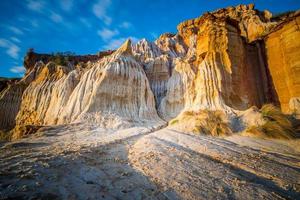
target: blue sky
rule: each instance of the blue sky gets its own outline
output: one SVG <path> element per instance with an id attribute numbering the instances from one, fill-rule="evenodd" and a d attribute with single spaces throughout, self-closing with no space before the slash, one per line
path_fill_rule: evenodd
<path id="1" fill-rule="evenodd" d="M 126 38 L 131 37 L 133 41 L 145 38 L 152 41 L 164 32 L 176 32 L 176 28 L 177 24 L 187 19 L 198 17 L 205 12 L 233 5 L 255 3 L 257 9 L 263 10 L 267 9 L 274 13 L 284 12 L 283 11 L 300 9 L 300 0 L 258 0 L 254 1 L 246 0 L 47 0 L 0 0 L 0 77 L 15 77 L 22 76 L 24 72 L 23 63 L 23 58 L 28 48 L 33 48 L 37 52 L 45 53 L 70 51 L 79 54 L 92 54 L 105 49 L 113 49 L 119 46 Z"/>

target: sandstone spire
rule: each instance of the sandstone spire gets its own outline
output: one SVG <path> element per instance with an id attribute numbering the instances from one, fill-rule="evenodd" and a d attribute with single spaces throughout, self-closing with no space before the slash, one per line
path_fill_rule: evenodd
<path id="1" fill-rule="evenodd" d="M 132 51 L 131 40 L 128 38 L 121 46 L 116 52 L 116 54 L 128 56 L 132 55 Z"/>

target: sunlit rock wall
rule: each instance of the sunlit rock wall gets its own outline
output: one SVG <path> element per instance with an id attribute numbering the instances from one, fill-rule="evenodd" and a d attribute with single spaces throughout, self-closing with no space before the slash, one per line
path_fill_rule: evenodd
<path id="1" fill-rule="evenodd" d="M 280 25 L 268 35 L 265 39 L 267 56 L 267 60 L 269 68 L 275 87 L 279 100 L 281 108 L 284 112 L 295 113 L 299 116 L 300 114 L 300 15 L 299 13 Z"/>

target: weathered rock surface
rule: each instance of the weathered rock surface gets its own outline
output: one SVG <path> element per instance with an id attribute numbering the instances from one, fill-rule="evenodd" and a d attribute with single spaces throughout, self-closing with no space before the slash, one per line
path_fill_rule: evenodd
<path id="1" fill-rule="evenodd" d="M 49 62 L 47 65 L 41 64 L 40 68 L 37 70 L 35 79 L 31 82 L 24 92 L 21 105 L 20 110 L 16 119 L 17 125 L 26 125 L 30 124 L 37 125 L 53 125 L 57 123 L 57 119 L 60 114 L 59 112 L 62 107 L 66 105 L 67 101 L 79 80 L 79 75 L 77 71 L 71 68 L 57 65 L 55 63 Z"/>
<path id="2" fill-rule="evenodd" d="M 137 127 L 116 131 L 76 124 L 46 128 L 38 132 L 39 137 L 31 137 L 8 143 L 0 146 L 0 194 L 2 199 L 61 199 L 65 200 L 74 199 L 150 199 L 156 200 L 183 199 L 193 200 L 204 199 L 256 199 L 260 200 L 271 199 L 299 199 L 300 193 L 300 165 L 300 141 L 289 141 L 272 141 L 255 139 L 238 135 L 225 139 L 200 135 L 193 135 L 166 128 L 152 133 L 153 129 Z"/>
<path id="3" fill-rule="evenodd" d="M 275 153 L 275 146 L 282 148 L 281 143 L 274 144 L 274 149 L 269 149 L 269 144 L 264 140 L 257 140 L 253 141 L 249 138 L 239 138 L 240 136 L 230 139 L 224 139 L 195 135 L 190 135 L 176 130 L 168 129 L 164 129 L 145 136 L 136 142 L 129 152 L 129 157 L 131 164 L 145 175 L 152 181 L 169 192 L 169 199 L 283 199 L 298 199 L 300 194 L 299 179 L 300 177 L 298 161 L 299 161 L 299 154 L 294 157 L 283 156 L 283 154 Z M 292 150 L 285 146 L 291 153 Z M 247 146 L 252 142 L 251 146 Z M 263 150 L 266 147 L 267 151 Z M 260 146 L 258 149 L 256 145 Z"/>
<path id="4" fill-rule="evenodd" d="M 144 39 L 133 45 L 128 41 L 116 51 L 101 52 L 97 55 L 78 56 L 70 55 L 51 55 L 29 52 L 25 58 L 24 64 L 27 70 L 26 75 L 21 81 L 8 87 L 1 92 L 0 101 L 1 112 L 6 113 L 0 117 L 0 129 L 11 129 L 16 125 L 50 125 L 76 123 L 92 123 L 106 128 L 127 127 L 136 124 L 146 124 L 161 123 L 174 118 L 184 111 L 215 110 L 221 110 L 232 116 L 253 106 L 259 107 L 266 103 L 280 104 L 285 112 L 298 111 L 299 105 L 299 81 L 297 69 L 299 61 L 299 44 L 294 42 L 299 36 L 297 13 L 292 17 L 273 19 L 271 13 L 267 11 L 261 12 L 255 9 L 253 5 L 242 5 L 218 10 L 179 24 L 177 34 L 164 33 L 154 42 L 148 41 Z M 277 43 L 280 37 L 281 44 Z M 281 70 L 279 66 L 284 66 Z"/>
<path id="5" fill-rule="evenodd" d="M 126 123 L 143 122 L 143 120 L 155 122 L 159 122 L 160 120 L 155 109 L 155 105 L 154 98 L 144 71 L 141 65 L 135 61 L 132 54 L 130 41 L 129 40 L 114 53 L 96 62 L 90 63 L 85 71 L 81 71 L 72 66 L 66 67 L 57 65 L 51 62 L 46 65 L 42 65 L 37 71 L 36 77 L 29 85 L 24 92 L 20 109 L 16 121 L 19 126 L 28 124 L 41 125 L 45 125 L 66 124 L 76 122 L 90 122 L 102 126 L 112 128 L 123 125 Z"/>
<path id="6" fill-rule="evenodd" d="M 300 13 L 297 13 L 293 16 L 292 16 L 278 26 L 265 38 L 267 57 L 268 64 L 271 75 L 279 100 L 281 108 L 284 112 L 294 113 L 300 116 L 300 106 L 299 102 L 300 96 L 300 24 Z"/>
<path id="7" fill-rule="evenodd" d="M 8 87 L 8 85 L 14 84 L 15 83 L 19 81 L 21 79 L 19 78 L 8 78 L 0 77 L 0 92 L 3 92 L 1 91 Z"/>
<path id="8" fill-rule="evenodd" d="M 113 54 L 96 63 L 92 68 L 85 73 L 70 97 L 66 107 L 62 111 L 59 119 L 59 123 L 69 123 L 78 120 L 90 120 L 92 117 L 95 121 L 100 120 L 105 115 L 114 114 L 128 122 L 142 122 L 143 120 L 147 120 L 156 122 L 160 120 L 155 109 L 154 97 L 147 78 L 142 66 L 134 59 L 132 52 L 130 40 L 128 40 Z M 110 120 L 116 120 L 115 116 Z M 108 127 L 113 125 L 106 124 Z"/>
<path id="9" fill-rule="evenodd" d="M 0 93 L 0 105 L 1 109 L 0 122 L 0 129 L 4 130 L 8 130 L 14 127 L 15 125 L 15 119 L 19 111 L 20 106 L 22 98 L 22 95 L 26 87 L 27 86 L 22 83 L 17 83 L 19 84 L 13 84 L 8 86 L 5 90 Z"/>
<path id="10" fill-rule="evenodd" d="M 172 72 L 168 83 L 166 96 L 163 100 L 159 111 L 166 120 L 178 115 L 183 110 L 196 110 L 203 109 L 224 110 L 231 112 L 232 109 L 237 110 L 244 110 L 253 105 L 260 106 L 265 103 L 275 101 L 276 97 L 274 93 L 272 82 L 270 78 L 265 60 L 264 47 L 262 42 L 257 40 L 263 36 L 268 30 L 276 24 L 267 19 L 258 11 L 253 9 L 253 5 L 245 6 L 231 7 L 226 9 L 222 9 L 212 13 L 208 13 L 199 18 L 181 23 L 178 27 L 178 43 L 186 49 L 186 55 L 176 56 L 182 61 L 178 62 L 172 62 Z M 184 70 L 178 71 L 178 65 L 183 65 Z"/>
<path id="11" fill-rule="evenodd" d="M 0 93 L 0 106 L 1 110 L 0 119 L 0 130 L 9 130 L 13 128 L 16 124 L 16 120 L 15 120 L 20 108 L 20 106 L 22 102 L 22 96 L 24 91 L 28 85 L 33 79 L 36 73 L 32 72 L 27 75 L 21 80 L 8 83 L 7 87 L 3 89 Z M 35 64 L 38 66 L 39 64 L 40 63 Z"/>

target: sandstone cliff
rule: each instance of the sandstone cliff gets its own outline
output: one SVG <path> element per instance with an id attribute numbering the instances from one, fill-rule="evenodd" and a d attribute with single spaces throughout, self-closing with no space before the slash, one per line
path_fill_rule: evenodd
<path id="1" fill-rule="evenodd" d="M 45 65 L 41 61 L 36 65 L 30 73 L 35 73 L 34 78 L 26 88 L 23 94 L 19 112 L 16 118 L 16 122 L 17 126 L 30 125 L 45 125 L 66 124 L 76 122 L 86 122 L 91 123 L 108 128 L 114 128 L 122 126 L 128 126 L 135 123 L 144 123 L 159 122 L 160 120 L 155 109 L 154 97 L 151 90 L 145 73 L 141 65 L 135 61 L 132 54 L 130 40 L 112 54 L 94 62 L 89 62 L 84 70 L 77 66 L 69 65 L 68 67 L 58 65 L 52 62 Z"/>
<path id="2" fill-rule="evenodd" d="M 244 110 L 254 105 L 259 106 L 267 102 L 275 102 L 277 98 L 274 91 L 265 60 L 264 43 L 260 40 L 272 27 L 276 26 L 277 22 L 271 22 L 270 16 L 267 11 L 263 12 L 255 10 L 253 5 L 226 8 L 211 13 L 207 13 L 196 19 L 186 21 L 178 25 L 178 32 L 176 35 L 168 34 L 163 35 L 153 43 L 147 42 L 142 42 L 137 44 L 137 53 L 144 63 L 146 63 L 146 72 L 151 68 L 151 63 L 148 67 L 149 60 L 155 60 L 164 55 L 165 59 L 163 64 L 160 58 L 160 65 L 155 65 L 159 70 L 156 76 L 161 75 L 160 81 L 153 81 L 153 74 L 149 73 L 149 79 L 155 86 L 152 88 L 158 99 L 157 103 L 159 112 L 162 118 L 168 120 L 175 117 L 184 110 L 196 110 L 203 109 L 226 110 L 232 113 L 232 109 L 237 110 Z M 138 46 L 142 46 L 148 50 L 140 51 Z M 166 73 L 169 69 L 169 79 Z"/>
<path id="3" fill-rule="evenodd" d="M 178 34 L 165 33 L 153 42 L 144 39 L 132 45 L 130 41 L 126 41 L 120 48 L 115 51 L 101 52 L 97 55 L 63 57 L 63 62 L 57 62 L 55 55 L 39 54 L 30 51 L 25 58 L 24 65 L 27 69 L 25 77 L 18 82 L 10 85 L 0 93 L 0 107 L 3 114 L 0 118 L 0 129 L 10 129 L 17 125 L 16 130 L 23 125 L 50 125 L 76 123 L 91 123 L 101 127 L 112 128 L 128 127 L 137 124 L 161 124 L 176 117 L 181 113 L 188 111 L 197 113 L 201 110 L 221 110 L 230 118 L 234 118 L 237 114 L 253 106 L 259 107 L 267 103 L 273 103 L 281 106 L 283 111 L 299 113 L 299 60 L 300 56 L 299 31 L 299 16 L 296 12 L 283 19 L 274 19 L 269 11 L 262 12 L 255 9 L 253 5 L 241 5 L 236 7 L 231 7 L 207 13 L 196 19 L 188 20 L 178 25 Z"/>
<path id="4" fill-rule="evenodd" d="M 291 113 L 295 113 L 300 116 L 300 51 L 300 12 L 299 12 L 292 15 L 286 19 L 282 22 L 269 33 L 265 38 L 266 49 L 267 57 L 267 62 L 271 75 L 279 100 L 281 108 L 284 112 Z"/>

